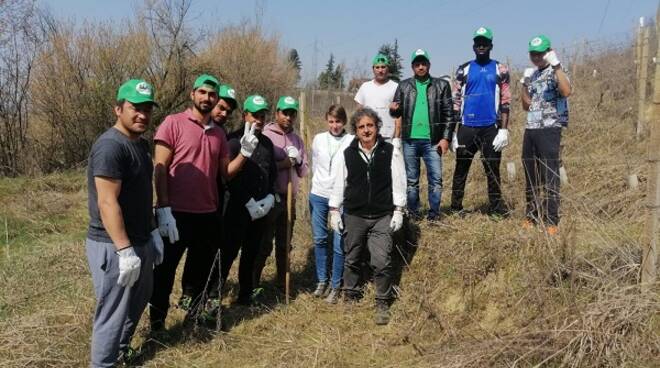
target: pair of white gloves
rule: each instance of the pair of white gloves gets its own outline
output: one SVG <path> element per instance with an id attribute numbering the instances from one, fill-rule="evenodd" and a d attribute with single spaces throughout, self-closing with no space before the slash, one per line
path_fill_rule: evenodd
<path id="1" fill-rule="evenodd" d="M 557 67 L 561 63 L 555 51 L 551 50 L 545 53 L 543 58 L 549 65 L 553 67 Z M 520 84 L 521 83 L 526 86 L 530 83 L 532 75 L 538 68 L 530 68 L 532 67 L 524 69 L 523 76 L 520 80 Z"/>
<path id="2" fill-rule="evenodd" d="M 496 152 L 500 152 L 507 146 L 509 142 L 508 137 L 508 129 L 498 129 L 498 132 L 496 136 L 493 141 L 493 148 Z M 450 150 L 455 153 L 460 148 L 464 147 L 464 145 L 459 145 L 457 134 L 458 133 L 454 132 L 450 146 Z"/>
<path id="3" fill-rule="evenodd" d="M 117 281 L 117 285 L 124 287 L 132 287 L 139 278 L 141 269 L 141 260 L 135 252 L 134 247 L 130 245 L 116 252 L 119 260 L 119 275 Z M 158 265 L 162 263 L 164 251 L 164 244 L 158 228 L 151 232 L 151 239 L 155 251 L 154 266 Z"/>
<path id="4" fill-rule="evenodd" d="M 340 233 L 343 231 L 344 227 L 340 212 L 337 210 L 330 210 L 330 223 L 333 230 Z M 390 223 L 390 229 L 394 232 L 400 230 L 403 224 L 403 212 L 399 210 L 394 210 L 392 216 Z"/>
<path id="5" fill-rule="evenodd" d="M 267 215 L 269 211 L 273 208 L 276 198 L 273 194 L 269 194 L 261 200 L 256 201 L 252 197 L 245 205 L 245 206 L 249 213 L 251 218 L 253 221 L 261 218 Z"/>

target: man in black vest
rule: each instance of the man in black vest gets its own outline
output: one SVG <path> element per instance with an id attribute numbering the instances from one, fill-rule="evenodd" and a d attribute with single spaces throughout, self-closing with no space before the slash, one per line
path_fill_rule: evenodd
<path id="1" fill-rule="evenodd" d="M 335 181 L 329 203 L 332 229 L 341 232 L 344 228 L 344 223 L 338 209 L 343 205 L 345 225 L 344 241 L 345 260 L 344 275 L 344 292 L 347 299 L 354 301 L 361 298 L 360 277 L 361 254 L 366 246 L 369 253 L 376 292 L 376 307 L 375 322 L 379 325 L 388 324 L 390 318 L 389 309 L 392 299 L 393 272 L 392 253 L 393 245 L 392 234 L 399 230 L 403 223 L 403 210 L 406 204 L 406 181 L 403 157 L 391 144 L 386 142 L 379 134 L 381 122 L 376 112 L 368 108 L 364 108 L 357 111 L 351 118 L 351 124 L 356 137 L 332 165 Z"/>

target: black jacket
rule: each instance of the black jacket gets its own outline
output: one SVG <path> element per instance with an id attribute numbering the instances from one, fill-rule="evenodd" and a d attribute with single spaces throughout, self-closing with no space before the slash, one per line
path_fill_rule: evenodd
<path id="1" fill-rule="evenodd" d="M 431 81 L 427 89 L 427 94 L 431 135 L 431 144 L 437 144 L 441 138 L 451 141 L 455 125 L 453 117 L 453 105 L 450 84 L 444 79 L 430 77 Z M 394 96 L 393 102 L 399 103 L 399 109 L 390 111 L 391 115 L 395 117 L 402 117 L 402 138 L 406 139 L 410 137 L 413 116 L 417 94 L 415 77 L 400 81 Z"/>
<path id="2" fill-rule="evenodd" d="M 347 171 L 346 184 L 344 191 L 344 211 L 349 214 L 366 218 L 378 218 L 392 213 L 394 209 L 392 190 L 392 172 L 391 168 L 392 162 L 393 146 L 385 141 L 379 135 L 377 144 L 372 153 L 371 157 L 367 157 L 369 162 L 368 164 L 363 157 L 364 153 L 360 150 L 357 137 L 343 152 Z"/>
<path id="3" fill-rule="evenodd" d="M 259 143 L 250 158 L 248 158 L 240 172 L 235 175 L 227 184 L 230 195 L 230 201 L 235 200 L 243 204 L 247 203 L 251 197 L 256 201 L 260 200 L 269 194 L 275 193 L 275 182 L 277 174 L 276 162 L 274 156 L 272 140 L 260 133 L 257 133 Z M 239 154 L 241 146 L 240 141 L 243 135 L 244 129 L 241 128 L 227 136 L 230 155 L 230 159 L 233 159 Z"/>

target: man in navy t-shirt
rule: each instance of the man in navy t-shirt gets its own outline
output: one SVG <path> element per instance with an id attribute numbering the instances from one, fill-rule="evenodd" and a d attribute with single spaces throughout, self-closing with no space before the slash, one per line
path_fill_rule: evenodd
<path id="1" fill-rule="evenodd" d="M 493 32 L 485 27 L 480 27 L 473 34 L 475 59 L 462 65 L 458 68 L 453 86 L 455 119 L 459 122 L 457 131 L 453 135 L 451 147 L 456 153 L 456 166 L 453 178 L 451 208 L 452 212 L 462 212 L 465 184 L 472 161 L 477 151 L 481 151 L 481 157 L 487 179 L 489 203 L 488 211 L 490 215 L 500 216 L 507 213 L 501 197 L 499 165 L 501 160 L 501 150 L 508 145 L 508 131 L 509 109 L 511 97 L 509 86 L 509 74 L 507 66 L 491 59 L 490 54 L 493 47 Z"/>

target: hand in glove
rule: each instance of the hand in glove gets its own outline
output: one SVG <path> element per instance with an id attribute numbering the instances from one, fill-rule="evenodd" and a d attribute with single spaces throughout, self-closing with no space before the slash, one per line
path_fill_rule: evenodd
<path id="1" fill-rule="evenodd" d="M 141 261 L 131 245 L 116 252 L 119 257 L 119 276 L 117 282 L 118 285 L 124 287 L 132 287 L 134 283 L 138 280 L 140 273 Z"/>
<path id="2" fill-rule="evenodd" d="M 497 134 L 493 141 L 493 147 L 496 152 L 500 152 L 503 149 L 508 145 L 508 129 L 499 129 Z"/>
<path id="3" fill-rule="evenodd" d="M 243 156 L 249 158 L 252 154 L 256 148 L 259 142 L 257 136 L 255 135 L 256 123 L 253 123 L 245 122 L 244 133 L 240 140 L 241 147 L 240 152 Z"/>
<path id="4" fill-rule="evenodd" d="M 454 131 L 452 138 L 450 146 L 450 150 L 455 153 L 457 152 L 458 148 L 462 147 L 459 144 L 456 131 L 455 133 Z"/>
<path id="5" fill-rule="evenodd" d="M 553 67 L 559 66 L 560 62 L 556 53 L 554 50 L 550 50 L 544 55 L 543 59 L 547 62 Z"/>
<path id="6" fill-rule="evenodd" d="M 535 68 L 526 68 L 523 73 L 523 77 L 520 79 L 520 83 L 521 83 L 527 86 L 531 81 L 531 77 L 533 74 L 535 70 Z"/>
<path id="7" fill-rule="evenodd" d="M 289 158 L 292 162 L 292 164 L 300 165 L 302 162 L 302 156 L 299 151 L 295 146 L 286 146 L 285 149 Z"/>
<path id="8" fill-rule="evenodd" d="M 330 223 L 333 230 L 339 233 L 341 233 L 342 232 L 344 227 L 340 212 L 337 210 L 330 210 Z"/>
<path id="9" fill-rule="evenodd" d="M 393 213 L 392 218 L 390 224 L 390 229 L 394 232 L 400 230 L 403 224 L 403 215 L 402 211 L 396 209 Z"/>
<path id="10" fill-rule="evenodd" d="M 254 199 L 255 198 L 250 198 L 250 199 L 245 205 L 245 206 L 249 213 L 251 218 L 253 221 L 258 219 L 264 216 L 265 214 L 261 208 L 258 204 Z"/>
<path id="11" fill-rule="evenodd" d="M 164 255 L 164 243 L 161 237 L 158 229 L 154 229 L 151 233 L 151 237 L 155 252 L 154 263 L 154 267 L 162 263 Z"/>
<path id="12" fill-rule="evenodd" d="M 179 235 L 178 230 L 176 226 L 176 221 L 171 211 L 171 207 L 162 207 L 156 209 L 156 215 L 158 222 L 158 228 L 161 236 L 169 238 L 170 243 L 173 243 L 179 240 Z"/>
<path id="13" fill-rule="evenodd" d="M 392 143 L 394 149 L 393 151 L 393 155 L 396 157 L 402 155 L 402 143 L 400 138 L 392 138 L 391 144 Z"/>
<path id="14" fill-rule="evenodd" d="M 268 194 L 265 198 L 261 200 L 256 202 L 256 203 L 259 208 L 260 213 L 263 213 L 262 217 L 268 214 L 271 209 L 272 209 L 274 204 L 275 198 L 272 194 Z"/>

